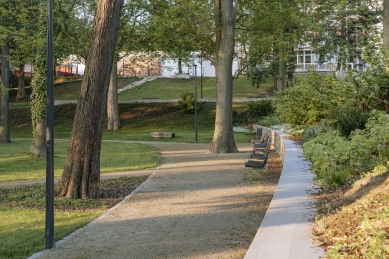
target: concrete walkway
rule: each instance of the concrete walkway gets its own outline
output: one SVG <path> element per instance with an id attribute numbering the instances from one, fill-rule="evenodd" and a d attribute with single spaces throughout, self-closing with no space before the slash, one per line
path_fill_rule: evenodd
<path id="1" fill-rule="evenodd" d="M 134 82 L 120 89 L 118 89 L 118 93 L 120 93 L 126 90 L 133 88 L 142 84 L 149 81 L 152 81 L 158 78 L 158 76 L 148 76 L 150 77 L 146 77 L 141 80 L 137 81 Z"/>
<path id="2" fill-rule="evenodd" d="M 313 173 L 310 172 L 310 164 L 304 157 L 301 147 L 292 141 L 287 139 L 288 135 L 280 131 L 273 131 L 273 142 L 283 158 L 284 164 L 281 176 L 275 193 L 266 214 L 250 247 L 244 259 L 316 259 L 323 258 L 324 254 L 324 250 L 315 246 L 311 238 L 311 223 L 316 213 L 315 200 L 308 199 L 309 194 L 315 189 L 313 182 Z"/>

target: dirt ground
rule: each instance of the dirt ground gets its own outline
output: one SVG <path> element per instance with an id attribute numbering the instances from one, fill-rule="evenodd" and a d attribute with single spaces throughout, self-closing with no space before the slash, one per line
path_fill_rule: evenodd
<path id="1" fill-rule="evenodd" d="M 153 143 L 161 152 L 162 164 L 141 187 L 125 201 L 105 215 L 86 227 L 74 233 L 64 240 L 57 243 L 55 248 L 36 255 L 30 258 L 132 258 L 136 259 L 167 258 L 213 258 L 243 258 L 257 230 L 275 191 L 282 168 L 281 161 L 275 153 L 271 153 L 265 170 L 250 170 L 245 172 L 244 161 L 252 147 L 251 143 L 238 145 L 240 153 L 218 155 L 207 153 L 208 144 Z"/>
<path id="2" fill-rule="evenodd" d="M 377 217 L 376 213 L 389 205 L 388 199 L 382 199 L 382 197 L 387 197 L 388 187 L 388 173 L 384 173 L 379 175 L 365 177 L 351 184 L 344 186 L 321 191 L 311 196 L 317 200 L 318 219 L 314 224 L 312 231 L 318 246 L 322 247 L 328 251 L 338 245 L 343 245 L 342 253 L 345 255 L 341 258 L 387 258 L 386 255 L 376 256 L 367 256 L 366 251 L 374 245 L 369 242 L 369 236 L 374 236 L 376 233 L 370 233 L 372 228 L 377 233 L 381 230 L 389 231 L 389 227 L 386 221 L 375 220 L 375 226 L 368 228 L 364 227 L 366 219 L 373 220 Z M 386 234 L 380 241 L 388 244 L 389 238 Z"/>

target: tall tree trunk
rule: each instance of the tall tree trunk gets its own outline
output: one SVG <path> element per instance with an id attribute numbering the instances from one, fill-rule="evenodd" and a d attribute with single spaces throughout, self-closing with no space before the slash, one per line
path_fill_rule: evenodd
<path id="1" fill-rule="evenodd" d="M 30 145 L 30 152 L 33 156 L 38 157 L 46 157 L 46 131 L 47 121 L 45 120 L 39 120 L 35 125 L 35 129 L 34 127 L 35 132 L 34 145 Z"/>
<path id="2" fill-rule="evenodd" d="M 3 85 L 4 89 L 0 89 L 0 142 L 10 143 L 10 137 L 9 114 L 9 92 L 8 94 L 9 86 L 9 62 L 8 58 L 9 54 L 9 38 L 3 42 L 2 47 L 2 52 L 1 59 L 2 63 L 1 77 L 1 81 L 0 85 Z"/>
<path id="3" fill-rule="evenodd" d="M 237 1 L 229 0 L 215 0 L 215 8 L 216 38 L 215 66 L 216 78 L 216 89 L 217 93 L 216 100 L 216 110 L 215 127 L 213 139 L 209 152 L 216 153 L 225 153 L 236 152 L 238 151 L 235 143 L 233 132 L 232 109 L 232 90 L 233 86 L 232 77 L 232 66 L 235 43 L 235 33 L 236 15 Z"/>
<path id="4" fill-rule="evenodd" d="M 292 45 L 288 44 L 289 51 L 289 56 L 287 68 L 287 72 L 288 78 L 286 86 L 289 87 L 290 83 L 293 81 L 295 69 L 295 65 L 297 62 L 296 57 L 295 46 L 290 46 Z M 287 33 L 289 34 L 293 34 L 294 33 L 294 29 L 293 25 L 289 25 L 287 29 Z"/>
<path id="5" fill-rule="evenodd" d="M 16 100 L 21 100 L 25 98 L 25 89 L 24 78 L 25 80 L 24 71 L 24 63 L 22 64 L 20 64 L 19 67 L 20 74 L 18 78 L 18 89 L 17 93 Z"/>
<path id="6" fill-rule="evenodd" d="M 384 13 L 383 18 L 383 44 L 386 49 L 389 49 L 389 0 L 384 0 L 383 3 L 383 9 Z"/>
<path id="7" fill-rule="evenodd" d="M 117 38 L 120 16 L 123 5 L 123 0 L 98 0 L 96 8 L 91 43 L 84 76 L 77 105 L 74 122 L 65 165 L 60 185 L 56 193 L 58 196 L 65 196 L 69 198 L 95 198 L 99 197 L 100 191 L 100 152 L 107 100 L 107 96 L 115 46 Z"/>
<path id="8" fill-rule="evenodd" d="M 46 18 L 45 4 L 41 1 L 40 6 L 40 13 L 38 29 L 39 30 L 38 39 L 38 45 L 36 55 L 34 61 L 34 75 L 31 82 L 32 93 L 31 94 L 31 107 L 33 139 L 33 144 L 30 148 L 32 155 L 39 157 L 46 157 L 46 134 L 47 102 L 47 44 L 46 39 L 47 35 Z"/>
<path id="9" fill-rule="evenodd" d="M 117 72 L 117 62 L 116 55 L 114 55 L 114 56 L 111 73 L 108 93 L 107 104 L 107 129 L 110 130 L 118 130 L 120 126 L 120 122 L 118 106 L 118 93 Z"/>
<path id="10" fill-rule="evenodd" d="M 181 57 L 179 57 L 178 62 L 178 74 L 182 74 L 182 61 Z"/>
<path id="11" fill-rule="evenodd" d="M 285 80 L 286 68 L 285 61 L 284 50 L 282 49 L 280 49 L 279 56 L 279 72 L 277 80 L 277 91 L 281 91 L 285 89 Z"/>

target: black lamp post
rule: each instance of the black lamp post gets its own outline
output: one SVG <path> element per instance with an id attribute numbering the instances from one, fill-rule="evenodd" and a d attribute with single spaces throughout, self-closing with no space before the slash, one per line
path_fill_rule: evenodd
<path id="1" fill-rule="evenodd" d="M 197 113 L 197 65 L 195 64 L 193 64 L 194 68 L 194 73 L 195 77 L 194 84 L 194 89 L 195 107 L 195 143 L 198 143 L 198 130 Z"/>
<path id="2" fill-rule="evenodd" d="M 200 74 L 201 72 L 200 79 L 200 99 L 203 99 L 203 82 L 202 78 L 203 80 L 202 74 L 203 76 L 203 71 L 202 64 L 203 66 L 202 57 L 202 53 L 201 51 L 200 58 L 200 70 L 201 68 Z"/>
<path id="3" fill-rule="evenodd" d="M 46 209 L 45 232 L 44 239 L 45 237 L 45 246 L 47 250 L 54 246 L 54 68 L 53 33 L 53 0 L 47 0 L 47 117 L 46 140 Z"/>

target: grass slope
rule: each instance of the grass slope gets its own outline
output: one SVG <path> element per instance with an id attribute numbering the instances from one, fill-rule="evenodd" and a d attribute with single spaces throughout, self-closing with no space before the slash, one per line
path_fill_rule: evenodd
<path id="1" fill-rule="evenodd" d="M 104 130 L 103 135 L 103 139 L 110 140 L 131 140 L 152 141 L 156 140 L 160 141 L 183 142 L 193 143 L 195 140 L 195 125 L 194 114 L 180 112 L 177 103 L 135 103 L 133 104 L 120 104 L 119 109 L 121 124 L 119 131 L 112 131 Z M 204 103 L 198 113 L 198 134 L 199 142 L 204 143 L 212 143 L 215 119 L 215 111 L 216 107 L 215 103 Z M 76 105 L 74 104 L 67 104 L 65 105 L 55 106 L 55 123 L 55 138 L 70 138 Z M 10 114 L 11 120 L 11 138 L 32 138 L 30 109 L 16 108 L 11 110 Z M 172 139 L 151 139 L 150 132 L 159 131 L 176 132 L 176 137 Z M 235 133 L 235 142 L 249 142 L 251 139 L 251 134 L 239 133 Z M 237 103 L 233 106 L 240 109 L 248 104 Z"/>
<path id="2" fill-rule="evenodd" d="M 147 82 L 138 87 L 130 89 L 119 94 L 119 99 L 136 99 L 149 98 L 172 99 L 179 99 L 181 94 L 189 92 L 194 92 L 194 78 L 188 79 L 165 78 L 162 78 Z M 272 82 L 268 81 L 259 88 L 256 88 L 251 85 L 251 79 L 245 77 L 241 77 L 233 81 L 233 98 L 245 98 L 251 95 L 265 94 L 269 92 L 274 92 Z M 203 98 L 208 99 L 216 99 L 216 78 L 203 78 L 202 85 Z M 198 98 L 201 98 L 201 83 L 200 78 L 197 78 L 197 90 Z"/>

